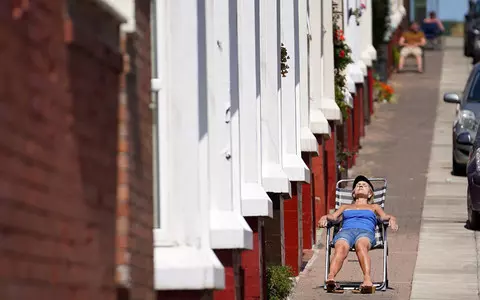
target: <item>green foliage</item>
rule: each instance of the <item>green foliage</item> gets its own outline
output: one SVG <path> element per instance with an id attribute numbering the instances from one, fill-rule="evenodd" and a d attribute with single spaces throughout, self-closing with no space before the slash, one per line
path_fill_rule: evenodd
<path id="1" fill-rule="evenodd" d="M 394 46 L 393 48 L 392 46 L 392 54 L 394 62 L 394 65 L 395 67 L 398 66 L 399 61 L 400 57 L 400 51 L 398 47 Z"/>
<path id="2" fill-rule="evenodd" d="M 286 77 L 286 75 L 288 72 L 289 66 L 287 63 L 287 61 L 291 58 L 288 56 L 288 52 L 286 48 L 282 42 L 281 47 L 281 73 L 282 77 Z"/>
<path id="3" fill-rule="evenodd" d="M 353 157 L 355 153 L 353 152 L 348 151 L 346 147 L 344 147 L 340 141 L 337 141 L 337 152 L 336 150 L 337 158 L 337 164 L 339 164 L 342 169 L 346 169 L 347 167 L 348 158 Z"/>
<path id="4" fill-rule="evenodd" d="M 346 119 L 348 116 L 347 109 L 347 105 L 344 101 L 344 89 L 346 85 L 346 79 L 344 71 L 348 65 L 353 62 L 351 55 L 351 49 L 345 41 L 344 35 L 342 30 L 337 25 L 342 13 L 336 10 L 336 6 L 334 4 L 333 15 L 333 33 L 334 55 L 334 70 L 335 96 L 335 100 L 342 113 L 343 118 Z"/>
<path id="5" fill-rule="evenodd" d="M 293 282 L 291 278 L 293 276 L 293 272 L 289 266 L 269 266 L 267 269 L 267 291 L 269 300 L 285 300 L 289 295 L 293 287 Z"/>
<path id="6" fill-rule="evenodd" d="M 341 110 L 343 119 L 346 120 L 348 117 L 348 110 L 347 112 L 348 106 L 344 100 L 344 92 L 341 87 L 340 87 L 337 85 L 335 85 L 335 100 L 340 110 Z"/>

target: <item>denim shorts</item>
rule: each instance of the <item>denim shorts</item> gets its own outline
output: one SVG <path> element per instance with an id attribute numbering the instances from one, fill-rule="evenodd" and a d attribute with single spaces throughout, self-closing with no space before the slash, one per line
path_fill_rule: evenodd
<path id="1" fill-rule="evenodd" d="M 333 240 L 333 244 L 335 244 L 340 239 L 344 240 L 348 243 L 350 248 L 352 248 L 360 238 L 366 237 L 370 240 L 371 248 L 373 248 L 374 247 L 376 243 L 375 236 L 374 232 L 364 229 L 349 228 L 347 229 L 340 229 L 340 230 L 335 236 Z"/>

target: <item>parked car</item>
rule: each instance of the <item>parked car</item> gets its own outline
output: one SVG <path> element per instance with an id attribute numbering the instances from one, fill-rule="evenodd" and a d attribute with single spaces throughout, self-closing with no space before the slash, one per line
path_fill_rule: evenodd
<path id="1" fill-rule="evenodd" d="M 472 57 L 474 64 L 480 61 L 480 0 L 469 0 L 469 9 L 465 15 L 464 30 L 464 55 L 468 57 Z"/>
<path id="2" fill-rule="evenodd" d="M 467 189 L 467 205 L 468 219 L 467 224 L 469 228 L 474 229 L 480 229 L 480 131 L 477 130 L 477 132 L 471 153 L 468 160 L 467 169 L 468 188 Z"/>
<path id="3" fill-rule="evenodd" d="M 462 175 L 466 173 L 466 167 L 473 144 L 475 140 L 477 130 L 480 119 L 480 64 L 473 67 L 467 81 L 462 95 L 454 93 L 448 93 L 444 94 L 444 101 L 448 103 L 453 103 L 457 104 L 457 114 L 453 124 L 452 139 L 452 173 L 455 175 Z"/>

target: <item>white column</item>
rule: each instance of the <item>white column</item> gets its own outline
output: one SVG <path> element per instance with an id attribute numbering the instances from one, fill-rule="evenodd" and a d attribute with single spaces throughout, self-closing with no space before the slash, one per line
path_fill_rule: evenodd
<path id="1" fill-rule="evenodd" d="M 309 104 L 310 124 L 309 124 L 311 131 L 315 134 L 325 134 L 330 135 L 330 128 L 327 119 L 323 113 L 321 107 L 323 85 L 322 80 L 321 57 L 322 40 L 321 35 L 321 31 L 318 30 L 321 20 L 321 16 L 319 13 L 319 7 L 311 7 L 314 6 L 319 6 L 321 2 L 317 1 L 307 0 L 308 5 L 307 16 L 307 22 L 309 30 L 309 46 L 307 50 L 308 56 L 308 70 L 307 68 Z"/>
<path id="2" fill-rule="evenodd" d="M 272 217 L 272 202 L 262 186 L 261 116 L 260 77 L 260 66 L 258 54 L 260 50 L 259 1 L 255 0 L 238 0 L 238 25 L 239 71 L 240 125 L 240 132 L 241 172 L 241 185 L 242 211 L 244 216 L 267 216 Z"/>
<path id="3" fill-rule="evenodd" d="M 345 22 L 345 31 L 344 29 L 345 37 L 345 42 L 348 44 L 352 51 L 352 57 L 353 63 L 351 63 L 347 66 L 346 71 L 347 73 L 356 84 L 364 84 L 364 75 L 362 67 L 359 63 L 358 54 L 358 50 L 356 47 L 356 36 L 359 32 L 356 32 L 357 25 L 355 16 L 353 15 L 348 18 L 348 10 L 356 10 L 356 3 L 348 0 L 344 0 L 345 11 L 344 15 L 346 19 Z"/>
<path id="4" fill-rule="evenodd" d="M 240 171 L 238 167 L 240 163 L 238 117 L 239 113 L 238 100 L 238 61 L 236 35 L 237 31 L 236 20 L 236 3 L 232 1 L 216 0 L 207 0 L 206 36 L 207 42 L 207 82 L 209 94 L 208 113 L 210 179 L 209 183 L 212 205 L 212 212 L 210 217 L 211 231 L 211 244 L 213 249 L 251 249 L 253 245 L 252 232 L 241 213 L 240 186 L 240 178 L 235 173 Z M 234 169 L 234 160 L 237 164 Z"/>
<path id="5" fill-rule="evenodd" d="M 352 35 L 353 40 L 352 41 L 354 53 L 354 61 L 361 71 L 364 77 L 368 76 L 367 75 L 367 66 L 361 57 L 362 53 L 362 42 L 364 38 L 362 30 L 363 24 L 366 21 L 360 6 L 360 0 L 354 5 L 354 9 L 359 9 L 362 14 L 359 20 L 359 24 L 352 27 L 353 37 Z M 365 79 L 362 81 L 365 82 Z"/>
<path id="6" fill-rule="evenodd" d="M 185 0 L 183 1 L 157 1 L 156 9 L 159 56 L 157 68 L 160 73 L 153 85 L 156 90 L 161 90 L 159 102 L 164 102 L 166 126 L 163 131 L 164 135 L 160 136 L 159 147 L 165 153 L 166 159 L 161 161 L 159 167 L 161 175 L 165 180 L 159 183 L 168 204 L 168 227 L 171 234 L 172 244 L 165 247 L 155 239 L 154 250 L 155 290 L 188 289 L 221 289 L 225 287 L 224 269 L 210 247 L 210 207 L 208 157 L 208 144 L 209 140 L 207 109 L 206 62 L 205 23 L 205 8 L 201 1 Z"/>
<path id="7" fill-rule="evenodd" d="M 300 78 L 299 69 L 298 28 L 297 24 L 298 12 L 298 0 L 281 0 L 281 40 L 285 47 L 290 58 L 287 62 L 289 66 L 288 72 L 285 77 L 282 77 L 282 102 L 281 100 L 282 121 L 281 125 L 282 131 L 283 167 L 290 181 L 310 182 L 310 171 L 304 162 L 301 156 L 300 141 L 300 97 L 299 84 Z"/>
<path id="8" fill-rule="evenodd" d="M 336 103 L 334 97 L 334 88 L 333 84 L 334 80 L 333 59 L 332 15 L 332 3 L 329 1 L 322 1 L 310 0 L 310 19 L 312 38 L 310 45 L 310 59 L 311 89 L 312 107 L 321 111 L 326 119 L 330 121 L 341 122 L 342 118 L 341 112 Z M 330 25 L 327 29 L 326 25 L 330 22 Z"/>
<path id="9" fill-rule="evenodd" d="M 262 131 L 262 164 L 263 186 L 267 192 L 282 193 L 291 194 L 291 188 L 289 180 L 282 167 L 281 112 L 280 73 L 280 43 L 279 36 L 280 32 L 279 15 L 279 0 L 262 0 L 260 3 L 260 37 L 261 45 L 260 49 L 261 75 L 261 109 Z"/>
<path id="10" fill-rule="evenodd" d="M 365 0 L 366 2 L 366 19 L 368 19 L 367 24 L 367 30 L 369 34 L 366 36 L 368 44 L 368 53 L 369 53 L 372 60 L 374 62 L 377 58 L 377 54 L 376 50 L 373 46 L 373 20 L 372 22 L 373 15 L 372 11 L 373 12 L 372 8 L 373 2 L 372 0 Z"/>
<path id="11" fill-rule="evenodd" d="M 371 24 L 372 20 L 371 16 L 368 11 L 369 7 L 368 8 L 369 4 L 367 0 L 362 0 L 361 3 L 365 5 L 366 9 L 362 9 L 362 19 L 360 24 L 361 28 L 361 36 L 360 41 L 361 45 L 360 50 L 361 55 L 360 57 L 364 64 L 368 67 L 372 67 L 372 57 L 370 53 L 370 48 L 372 37 L 372 31 L 368 29 L 371 28 Z"/>
<path id="12" fill-rule="evenodd" d="M 309 18 L 307 8 L 308 0 L 298 0 L 298 35 L 299 45 L 298 49 L 299 65 L 299 88 L 300 113 L 301 135 L 301 151 L 308 152 L 318 153 L 318 142 L 311 129 L 310 101 L 309 96 L 309 59 L 308 40 L 310 39 L 309 24 Z M 312 122 L 316 128 L 315 132 L 318 134 L 323 134 L 330 135 L 330 129 L 328 122 L 320 111 L 321 118 L 316 120 L 318 122 Z"/>

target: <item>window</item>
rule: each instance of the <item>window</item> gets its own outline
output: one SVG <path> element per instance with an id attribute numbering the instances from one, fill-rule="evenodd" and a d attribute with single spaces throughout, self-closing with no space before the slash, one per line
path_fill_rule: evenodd
<path id="1" fill-rule="evenodd" d="M 469 90 L 467 102 L 480 102 L 480 72 L 478 71 L 477 70 L 470 84 L 470 88 Z"/>

